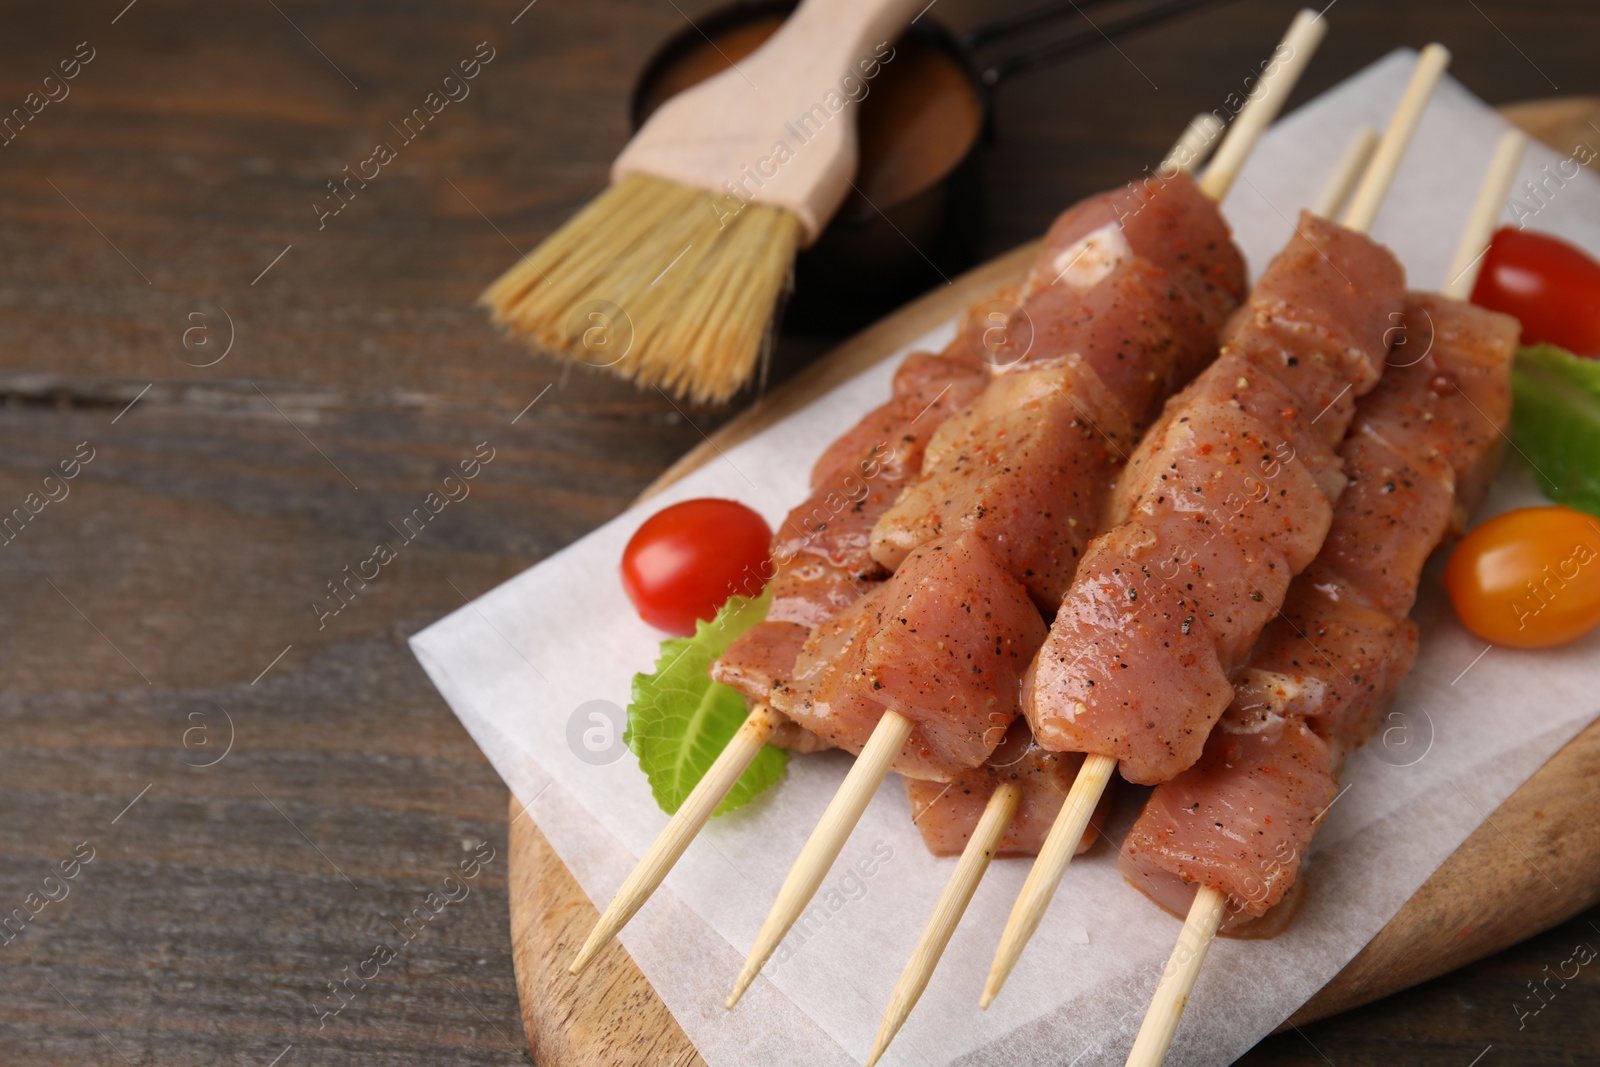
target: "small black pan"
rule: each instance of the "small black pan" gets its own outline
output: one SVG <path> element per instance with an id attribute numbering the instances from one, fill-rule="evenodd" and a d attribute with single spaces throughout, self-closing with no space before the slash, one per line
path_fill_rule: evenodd
<path id="1" fill-rule="evenodd" d="M 992 140 L 991 91 L 1015 74 L 1204 4 L 1208 0 L 1156 0 L 1084 31 L 1051 39 L 985 65 L 977 53 L 996 42 L 1041 28 L 1069 14 L 1119 0 L 1055 0 L 958 37 L 924 15 L 898 40 L 859 100 L 860 165 L 853 192 L 813 246 L 797 256 L 795 289 L 783 317 L 784 328 L 799 333 L 835 333 L 856 330 L 912 297 L 975 263 L 982 237 L 982 146 Z M 787 0 L 751 0 L 715 10 L 664 43 L 639 75 L 631 100 L 631 121 L 635 131 L 664 100 L 737 62 L 773 34 L 797 5 Z"/>

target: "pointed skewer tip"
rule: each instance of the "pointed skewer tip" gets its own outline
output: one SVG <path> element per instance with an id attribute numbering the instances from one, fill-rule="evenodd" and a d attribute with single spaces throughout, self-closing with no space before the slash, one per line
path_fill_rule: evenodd
<path id="1" fill-rule="evenodd" d="M 888 1047 L 908 1019 L 926 988 L 941 957 L 984 875 L 1001 844 L 1021 801 L 1022 787 L 1014 782 L 1004 782 L 994 789 L 926 923 L 894 989 L 878 1032 L 875 1048 L 880 1053 Z"/>
<path id="2" fill-rule="evenodd" d="M 724 1006 L 726 1010 L 732 1010 L 738 1003 L 753 982 L 755 976 L 760 968 L 751 968 L 748 960 L 745 968 L 740 974 L 725 1001 Z"/>
<path id="3" fill-rule="evenodd" d="M 619 889 L 569 967 L 569 974 L 579 975 L 643 906 L 703 827 L 784 718 L 766 704 L 758 703 L 751 709 L 746 720 L 685 799 Z"/>
<path id="4" fill-rule="evenodd" d="M 900 753 L 913 728 L 912 720 L 892 710 L 885 711 L 790 869 L 747 958 L 729 1001 L 730 1008 L 754 979 L 812 899 L 826 873 L 831 868 L 896 756 Z"/>
<path id="5" fill-rule="evenodd" d="M 610 937 L 600 936 L 598 929 L 591 932 L 588 939 L 574 956 L 568 968 L 568 973 L 575 976 L 581 974 L 599 953 L 605 944 L 609 943 Z"/>
<path id="6" fill-rule="evenodd" d="M 1118 765 L 1117 757 L 1092 754 L 1086 756 L 1035 860 L 1009 917 L 986 982 L 984 998 L 980 1003 L 983 1008 L 998 995 L 1040 922 L 1076 852 L 1077 846 L 1089 824 L 1094 810 Z"/>

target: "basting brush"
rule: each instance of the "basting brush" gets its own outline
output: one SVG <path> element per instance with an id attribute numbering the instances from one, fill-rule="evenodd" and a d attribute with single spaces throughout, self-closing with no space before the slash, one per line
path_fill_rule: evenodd
<path id="1" fill-rule="evenodd" d="M 492 284 L 480 298 L 496 324 L 542 351 L 612 370 L 636 381 L 702 402 L 726 400 L 748 379 L 771 339 L 778 303 L 789 287 L 795 252 L 813 242 L 851 189 L 857 165 L 856 109 L 871 80 L 894 55 L 892 44 L 920 6 L 918 0 L 805 0 L 772 39 L 730 68 L 670 99 L 651 116 L 612 165 L 611 186 Z"/>

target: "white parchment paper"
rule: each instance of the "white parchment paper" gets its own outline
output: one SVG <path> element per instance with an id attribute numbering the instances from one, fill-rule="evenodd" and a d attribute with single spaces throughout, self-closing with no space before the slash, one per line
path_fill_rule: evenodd
<path id="1" fill-rule="evenodd" d="M 1281 1022 L 1350 960 L 1463 839 L 1600 708 L 1600 635 L 1542 653 L 1491 649 L 1459 627 L 1431 576 L 1421 594 L 1422 654 L 1382 738 L 1357 754 L 1307 864 L 1308 902 L 1289 932 L 1274 941 L 1220 941 L 1212 950 L 1168 1062 L 1175 1064 L 1226 1064 Z M 884 398 L 896 359 L 889 359 L 561 552 L 416 635 L 411 645 L 429 675 L 592 899 L 602 906 L 665 822 L 632 756 L 592 713 L 598 700 L 625 707 L 631 674 L 652 664 L 659 636 L 635 617 L 615 576 L 624 543 L 646 515 L 675 500 L 708 495 L 741 498 L 776 523 L 805 493 L 810 463 L 831 440 Z M 953 861 L 931 858 L 920 843 L 898 780 L 880 790 L 809 911 L 737 1010 L 720 1005 L 790 864 L 843 776 L 849 757 L 833 753 L 792 759 L 784 782 L 744 810 L 712 822 L 621 939 L 710 1065 L 860 1063 L 868 1052 L 890 990 Z M 891 1064 L 1122 1064 L 1180 925 L 1117 875 L 1114 844 L 1135 813 L 1125 804 L 1101 845 L 1077 862 L 1000 998 L 986 1013 L 976 1008 L 981 985 L 1028 861 L 998 860 L 984 881 L 928 990 L 884 1062 Z M 1409 74 L 1414 52 L 1397 52 L 1283 120 L 1267 134 L 1224 206 L 1255 274 L 1286 240 L 1299 207 L 1314 201 L 1350 138 L 1362 124 L 1383 127 Z M 1414 287 L 1439 287 L 1503 120 L 1447 78 L 1423 122 L 1373 232 L 1401 255 Z M 1600 254 L 1600 179 L 1560 169 L 1561 155 L 1532 145 L 1521 178 L 1542 181 L 1542 198 L 1519 192 L 1529 222 Z M 1512 451 L 1483 515 L 1540 501 L 1526 468 Z M 946 325 L 913 346 L 938 349 L 952 332 Z"/>

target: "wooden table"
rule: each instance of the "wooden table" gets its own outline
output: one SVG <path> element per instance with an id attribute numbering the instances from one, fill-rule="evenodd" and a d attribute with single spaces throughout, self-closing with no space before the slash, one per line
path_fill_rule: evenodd
<path id="1" fill-rule="evenodd" d="M 18 107 L 57 63 L 80 56 L 78 74 L 0 150 L 0 513 L 55 496 L 0 544 L 0 914 L 20 915 L 0 937 L 0 1062 L 38 1064 L 503 1064 L 526 1059 L 507 936 L 505 790 L 408 654 L 405 636 L 602 523 L 733 410 L 684 408 L 589 373 L 562 374 L 496 337 L 470 302 L 484 283 L 597 189 L 623 136 L 630 80 L 656 42 L 685 23 L 674 5 L 614 0 L 384 5 L 109 0 L 86 5 L 6 4 L 0 42 L 0 104 Z M 1140 169 L 1196 109 L 1234 89 L 1288 18 L 1287 5 L 1235 3 L 1004 86 L 989 163 L 989 252 L 1035 236 L 1062 205 Z M 1246 1063 L 1578 1063 L 1600 1046 L 1600 980 L 1587 968 L 1520 1029 L 1514 1007 L 1583 940 L 1600 947 L 1600 915 L 1595 913 L 1403 996 L 1263 1042 Z M 1340 1 L 1329 40 L 1297 98 L 1320 90 L 1396 45 L 1440 37 L 1456 51 L 1455 74 L 1492 102 L 1600 90 L 1593 54 L 1600 14 L 1589 4 Z M 327 190 L 483 40 L 495 55 L 458 101 L 318 229 Z M 495 451 L 481 475 L 366 585 L 348 577 L 481 441 Z M 837 338 L 785 337 L 778 368 L 792 368 Z M 965 28 L 985 17 L 978 3 L 944 0 L 931 16 Z M 44 477 L 73 454 L 93 457 L 65 486 Z"/>

